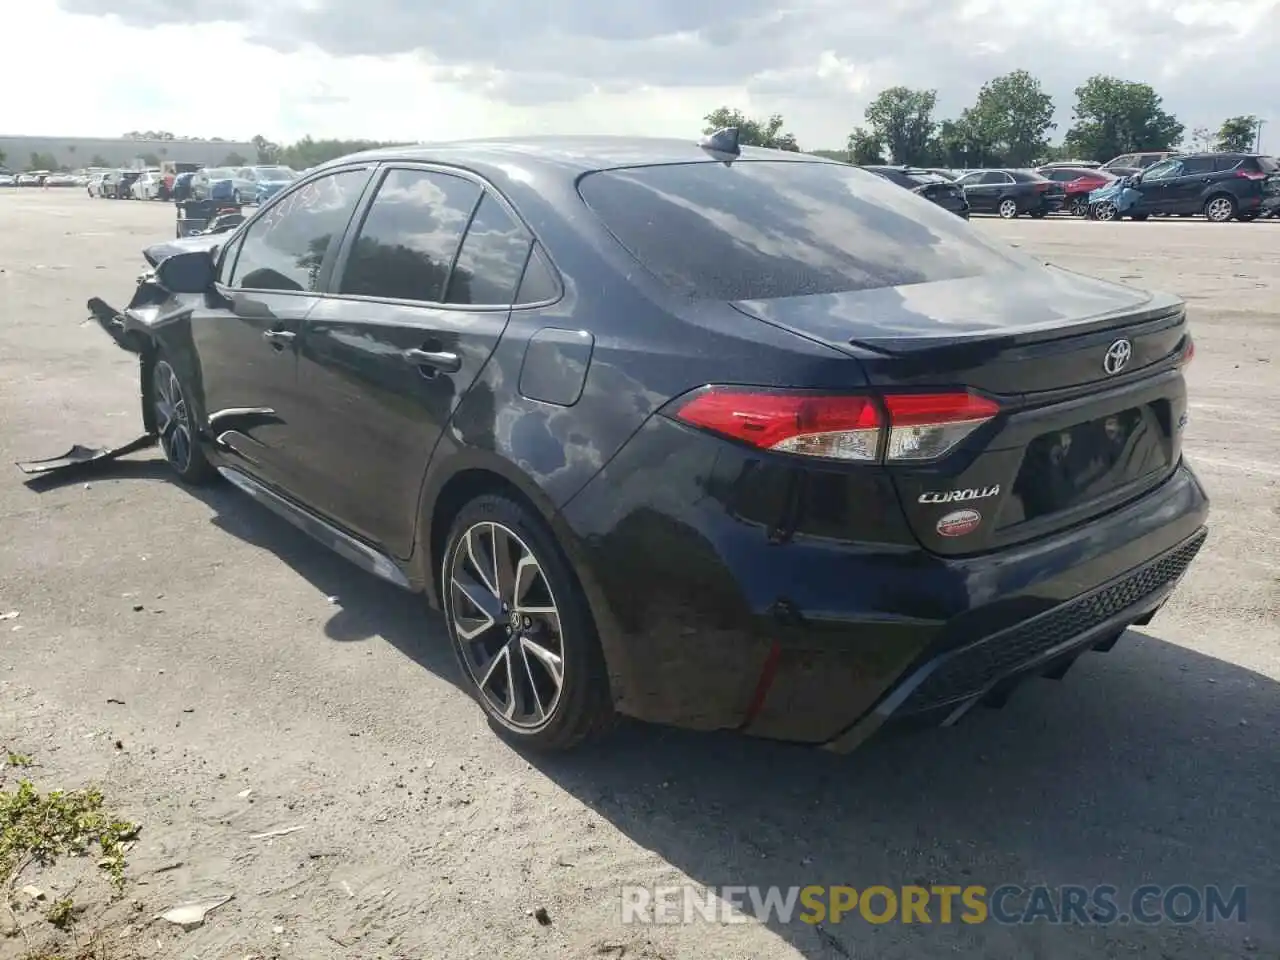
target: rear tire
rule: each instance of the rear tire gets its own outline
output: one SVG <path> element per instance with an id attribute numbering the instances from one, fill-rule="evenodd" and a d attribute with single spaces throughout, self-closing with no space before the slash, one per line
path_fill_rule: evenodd
<path id="1" fill-rule="evenodd" d="M 1210 222 L 1222 223 L 1230 220 L 1237 215 L 1237 206 L 1233 197 L 1225 194 L 1219 194 L 1208 198 L 1203 209 L 1204 215 Z"/>
<path id="2" fill-rule="evenodd" d="M 512 743 L 544 751 L 564 751 L 607 734 L 616 720 L 604 661 L 596 629 L 580 585 L 546 524 L 529 509 L 503 495 L 485 494 L 464 505 L 452 524 L 441 566 L 440 592 L 447 629 L 469 693 L 477 700 L 497 732 Z"/>

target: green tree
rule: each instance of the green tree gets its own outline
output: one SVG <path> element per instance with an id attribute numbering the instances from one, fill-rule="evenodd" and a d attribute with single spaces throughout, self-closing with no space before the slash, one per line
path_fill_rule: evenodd
<path id="1" fill-rule="evenodd" d="M 1216 135 L 1216 149 L 1225 152 L 1247 152 L 1253 150 L 1260 127 L 1260 119 L 1253 115 L 1241 115 L 1224 120 Z"/>
<path id="2" fill-rule="evenodd" d="M 314 140 L 309 136 L 304 136 L 301 140 L 280 149 L 277 162 L 298 170 L 307 169 L 336 158 L 370 149 L 401 144 L 404 141 L 340 140 Z"/>
<path id="3" fill-rule="evenodd" d="M 868 107 L 865 116 L 873 134 L 891 153 L 894 164 L 914 164 L 926 162 L 929 144 L 937 127 L 932 116 L 937 100 L 936 90 L 916 90 L 903 86 L 895 86 L 882 91 Z"/>
<path id="4" fill-rule="evenodd" d="M 235 152 L 231 152 L 225 156 L 220 165 L 226 167 L 241 167 L 247 165 L 248 161 L 241 155 Z"/>
<path id="5" fill-rule="evenodd" d="M 109 166 L 108 161 L 99 154 L 94 154 L 90 159 L 89 166 L 94 167 L 105 167 Z"/>
<path id="6" fill-rule="evenodd" d="M 782 132 L 785 122 L 781 114 L 773 114 L 766 120 L 749 118 L 740 111 L 723 105 L 705 116 L 704 134 L 709 134 L 726 127 L 737 127 L 739 132 L 739 144 L 798 152 L 799 148 L 795 136 L 788 132 Z"/>
<path id="7" fill-rule="evenodd" d="M 53 171 L 58 169 L 59 165 L 56 158 L 52 154 L 31 152 L 30 159 L 27 168 L 28 171 L 43 170 Z"/>
<path id="8" fill-rule="evenodd" d="M 847 143 L 848 162 L 859 165 L 875 165 L 884 163 L 882 140 L 874 133 L 860 126 L 850 133 Z"/>
<path id="9" fill-rule="evenodd" d="M 965 111 L 959 119 L 942 121 L 938 126 L 936 134 L 930 145 L 929 154 L 932 160 L 941 166 L 951 168 L 964 168 L 973 164 L 981 165 L 984 159 L 984 149 L 975 136 Z"/>
<path id="10" fill-rule="evenodd" d="M 1053 121 L 1054 107 L 1052 97 L 1045 92 L 1039 80 L 1026 70 L 1016 70 L 987 82 L 981 89 L 974 105 L 965 115 L 965 125 L 973 135 L 973 140 L 998 158 L 1002 166 L 1027 167 L 1044 154 L 1048 146 L 1047 132 L 1057 127 Z"/>
<path id="11" fill-rule="evenodd" d="M 1066 142 L 1080 158 L 1107 161 L 1121 154 L 1133 152 L 1171 150 L 1181 141 L 1185 126 L 1162 108 L 1162 99 L 1149 84 L 1126 81 L 1112 76 L 1094 75 L 1076 90 L 1075 122 L 1067 133 Z"/>
<path id="12" fill-rule="evenodd" d="M 1184 140 L 1183 149 L 1196 152 L 1208 152 L 1214 150 L 1215 134 L 1208 127 L 1196 127 Z"/>
<path id="13" fill-rule="evenodd" d="M 3 150 L 0 150 L 0 166 L 3 165 L 7 155 Z"/>
<path id="14" fill-rule="evenodd" d="M 252 142 L 257 152 L 257 162 L 261 164 L 273 164 L 279 162 L 280 147 L 259 133 L 252 138 Z"/>

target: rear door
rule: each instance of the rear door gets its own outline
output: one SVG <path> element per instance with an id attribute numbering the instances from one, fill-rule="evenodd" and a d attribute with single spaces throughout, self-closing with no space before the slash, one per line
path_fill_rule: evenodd
<path id="1" fill-rule="evenodd" d="M 306 409 L 305 432 L 309 473 L 305 487 L 307 501 L 358 536 L 403 559 L 412 552 L 421 481 L 438 438 L 504 331 L 533 239 L 506 203 L 480 180 L 462 172 L 415 165 L 388 165 L 358 226 L 343 245 L 328 294 L 308 317 L 304 330 L 299 384 Z"/>
<path id="2" fill-rule="evenodd" d="M 367 165 L 332 172 L 301 186 L 236 234 L 221 253 L 217 288 L 193 314 L 191 326 L 194 351 L 199 363 L 199 393 L 208 430 L 233 464 L 267 484 L 292 492 L 297 486 L 299 454 L 295 441 L 301 410 L 297 388 L 297 342 L 302 322 L 317 302 L 322 280 L 371 173 Z"/>

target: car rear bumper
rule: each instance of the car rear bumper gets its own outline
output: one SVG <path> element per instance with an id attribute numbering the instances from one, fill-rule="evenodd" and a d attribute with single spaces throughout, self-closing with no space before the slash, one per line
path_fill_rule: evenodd
<path id="1" fill-rule="evenodd" d="M 853 506 L 829 503 L 821 478 L 803 468 L 777 478 L 777 524 L 756 522 L 772 505 L 746 516 L 735 502 L 734 482 L 751 474 L 751 454 L 699 435 L 692 447 L 717 449 L 672 453 L 691 440 L 685 429 L 656 418 L 560 513 L 574 542 L 570 550 L 597 620 L 618 708 L 641 719 L 707 729 L 732 727 L 753 735 L 850 749 L 891 718 L 932 715 L 946 723 L 1022 674 L 1059 663 L 1151 616 L 1174 587 L 1204 540 L 1209 500 L 1185 462 L 1159 487 L 1095 520 L 1033 542 L 977 556 L 945 558 L 929 553 L 898 531 L 901 510 L 894 496 L 870 485 Z M 815 524 L 801 514 L 847 509 L 867 515 L 868 543 L 787 532 Z"/>

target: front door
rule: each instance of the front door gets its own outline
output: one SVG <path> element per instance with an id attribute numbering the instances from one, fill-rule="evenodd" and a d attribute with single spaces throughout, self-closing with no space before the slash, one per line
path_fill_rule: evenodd
<path id="1" fill-rule="evenodd" d="M 1175 195 L 1173 188 L 1181 169 L 1181 161 L 1172 159 L 1159 162 L 1146 169 L 1141 175 L 1141 182 L 1136 186 L 1142 198 L 1131 212 L 1141 214 L 1169 212 Z"/>
<path id="2" fill-rule="evenodd" d="M 297 452 L 291 442 L 299 411 L 297 384 L 298 339 L 304 319 L 316 304 L 324 269 L 329 266 L 370 173 L 367 167 L 355 167 L 326 175 L 305 185 L 249 223 L 226 245 L 219 260 L 217 285 L 192 316 L 191 332 L 199 369 L 198 394 L 207 431 L 231 463 L 265 483 L 291 491 L 297 476 Z"/>
<path id="3" fill-rule="evenodd" d="M 1184 158 L 1176 176 L 1171 178 L 1166 189 L 1164 212 L 1173 214 L 1186 213 L 1199 213 L 1204 203 L 1202 197 L 1215 178 L 1215 165 L 1213 156 Z"/>
<path id="4" fill-rule="evenodd" d="M 311 474 L 303 487 L 305 499 L 350 531 L 392 555 L 406 559 L 412 552 L 421 484 L 438 438 L 503 334 L 532 240 L 501 200 L 470 176 L 418 166 L 396 165 L 386 169 L 363 220 L 340 252 L 330 284 L 331 294 L 322 299 L 304 323 L 299 375 L 305 409 L 304 434 Z"/>

